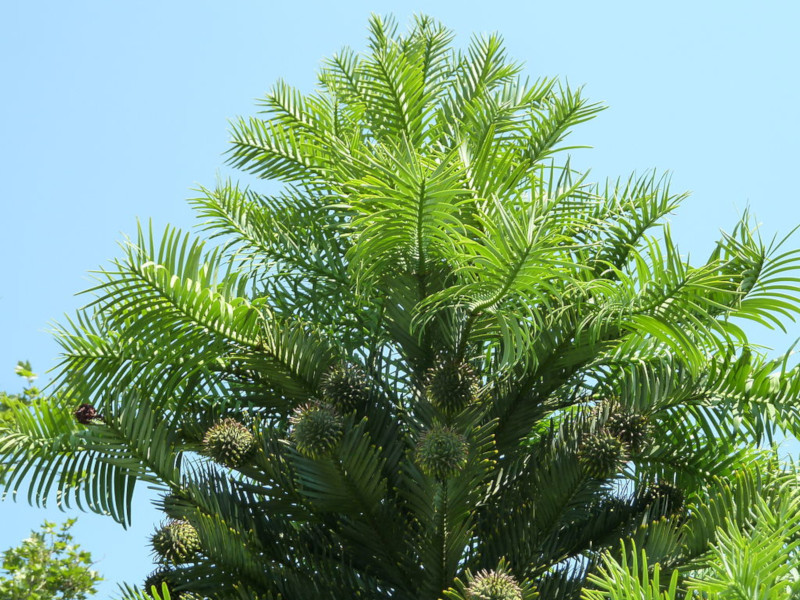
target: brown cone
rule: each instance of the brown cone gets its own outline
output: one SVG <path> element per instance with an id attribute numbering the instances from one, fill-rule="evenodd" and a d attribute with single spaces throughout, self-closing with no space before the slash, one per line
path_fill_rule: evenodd
<path id="1" fill-rule="evenodd" d="M 83 425 L 88 425 L 102 418 L 92 404 L 84 403 L 79 406 L 73 413 L 76 420 Z"/>

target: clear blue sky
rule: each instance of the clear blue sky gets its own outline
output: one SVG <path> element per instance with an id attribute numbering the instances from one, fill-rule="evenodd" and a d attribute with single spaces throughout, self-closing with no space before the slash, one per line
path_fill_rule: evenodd
<path id="1" fill-rule="evenodd" d="M 253 103 L 279 77 L 308 91 L 321 59 L 345 45 L 362 47 L 369 12 L 394 13 L 403 24 L 414 12 L 430 13 L 456 31 L 462 44 L 475 32 L 500 31 L 512 56 L 525 61 L 530 75 L 559 75 L 611 108 L 573 133 L 573 142 L 595 146 L 574 155 L 574 164 L 605 178 L 653 168 L 672 171 L 674 187 L 693 194 L 671 222 L 683 250 L 701 261 L 710 250 L 720 228 L 730 229 L 747 204 L 761 220 L 765 236 L 784 234 L 800 222 L 796 175 L 800 158 L 800 85 L 798 78 L 800 2 L 596 2 L 486 1 L 210 2 L 57 1 L 11 0 L 0 4 L 0 161 L 2 216 L 0 280 L 0 389 L 20 389 L 12 370 L 18 359 L 29 359 L 40 373 L 55 365 L 58 350 L 46 331 L 49 324 L 85 301 L 73 294 L 90 286 L 87 273 L 117 254 L 116 242 L 135 229 L 136 217 L 190 228 L 195 223 L 185 201 L 191 189 L 228 173 L 220 154 L 226 147 L 228 118 L 254 112 Z M 115 581 L 139 582 L 152 567 L 144 541 L 158 518 L 143 493 L 138 497 L 133 529 L 128 533 L 103 518 L 81 515 L 76 536 L 99 560 L 97 567 L 108 579 L 99 598 L 112 594 Z M 8 501 L 0 505 L 0 550 L 19 541 L 44 518 L 62 519 L 56 511 L 41 512 Z M 786 336 L 751 327 L 753 340 L 779 349 L 800 337 L 800 327 L 792 324 Z"/>

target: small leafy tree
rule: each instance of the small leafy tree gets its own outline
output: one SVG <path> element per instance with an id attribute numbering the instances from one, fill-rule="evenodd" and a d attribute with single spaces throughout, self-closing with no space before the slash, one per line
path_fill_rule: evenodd
<path id="1" fill-rule="evenodd" d="M 0 390 L 0 424 L 14 422 L 14 408 L 18 411 L 23 410 L 27 407 L 36 402 L 42 403 L 46 402 L 41 393 L 40 389 L 33 384 L 38 377 L 32 370 L 30 363 L 26 361 L 19 361 L 15 368 L 15 373 L 20 377 L 25 379 L 27 385 L 20 394 L 10 394 Z M 0 485 L 4 484 L 4 468 L 0 462 Z"/>
<path id="2" fill-rule="evenodd" d="M 40 530 L 31 532 L 31 536 L 23 541 L 19 546 L 5 550 L 2 554 L 2 567 L 6 574 L 0 574 L 0 597 L 4 600 L 84 600 L 95 593 L 95 586 L 101 579 L 98 573 L 91 569 L 93 563 L 89 552 L 80 550 L 79 544 L 73 544 L 73 537 L 69 531 L 76 521 L 72 518 L 59 527 L 54 523 L 45 521 Z"/>
<path id="3" fill-rule="evenodd" d="M 230 163 L 254 176 L 286 184 L 272 197 L 227 181 L 193 199 L 209 241 L 169 228 L 160 237 L 147 228 L 124 246 L 123 256 L 98 275 L 94 301 L 57 332 L 64 351 L 55 401 L 31 416 L 21 413 L 0 432 L 0 448 L 11 468 L 8 489 L 28 488 L 37 502 L 55 490 L 61 498 L 128 523 L 134 485 L 141 481 L 164 491 L 158 503 L 169 519 L 153 534 L 152 548 L 161 566 L 136 594 L 249 599 L 362 598 L 488 600 L 575 599 L 589 589 L 605 555 L 627 562 L 642 549 L 666 580 L 711 559 L 720 526 L 746 530 L 751 517 L 739 509 L 761 492 L 757 446 L 779 430 L 797 434 L 800 379 L 786 357 L 770 360 L 751 345 L 739 324 L 743 318 L 778 328 L 798 314 L 798 251 L 762 241 L 747 216 L 719 240 L 707 261 L 693 266 L 679 253 L 664 219 L 683 199 L 655 174 L 594 185 L 558 157 L 570 128 L 595 116 L 602 108 L 555 80 L 528 81 L 496 35 L 474 37 L 463 52 L 452 48 L 453 33 L 427 17 L 418 17 L 405 35 L 390 21 L 374 17 L 365 55 L 346 49 L 324 63 L 316 92 L 306 95 L 280 81 L 261 103 L 262 115 L 233 123 Z"/>
<path id="4" fill-rule="evenodd" d="M 13 418 L 10 411 L 12 405 L 19 404 L 28 406 L 34 401 L 42 398 L 41 391 L 33 384 L 38 377 L 32 370 L 30 363 L 26 361 L 19 361 L 15 368 L 15 373 L 20 377 L 26 379 L 27 385 L 20 394 L 11 394 L 0 391 L 0 420 Z"/>

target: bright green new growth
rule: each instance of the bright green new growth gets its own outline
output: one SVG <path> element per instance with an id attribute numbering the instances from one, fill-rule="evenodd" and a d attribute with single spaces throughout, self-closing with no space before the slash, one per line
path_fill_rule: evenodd
<path id="1" fill-rule="evenodd" d="M 189 522 L 178 520 L 173 520 L 160 528 L 151 538 L 151 543 L 155 552 L 162 562 L 179 564 L 191 561 L 201 551 L 201 542 L 196 530 Z"/>
<path id="2" fill-rule="evenodd" d="M 426 383 L 426 395 L 431 403 L 446 414 L 451 415 L 458 413 L 475 400 L 478 392 L 478 383 L 472 368 L 468 363 L 453 361 L 441 361 L 428 372 Z"/>
<path id="3" fill-rule="evenodd" d="M 582 600 L 675 600 L 678 589 L 679 573 L 674 570 L 670 576 L 664 577 L 662 573 L 663 569 L 658 563 L 654 564 L 651 571 L 645 550 L 639 552 L 634 541 L 631 545 L 630 555 L 623 544 L 621 551 L 621 558 L 619 562 L 608 555 L 603 555 L 603 565 L 600 570 L 601 576 L 590 575 L 591 588 L 583 590 Z"/>
<path id="4" fill-rule="evenodd" d="M 402 33 L 391 20 L 370 19 L 368 44 L 362 53 L 346 48 L 323 63 L 315 90 L 305 94 L 279 81 L 261 102 L 257 115 L 233 122 L 229 162 L 257 179 L 251 188 L 225 180 L 193 200 L 206 239 L 168 227 L 161 236 L 146 228 L 124 245 L 121 257 L 98 275 L 94 301 L 57 333 L 64 354 L 53 401 L 10 410 L 0 423 L 0 452 L 8 491 L 27 489 L 33 502 L 50 496 L 129 523 L 134 482 L 159 489 L 170 516 L 193 523 L 204 546 L 190 563 L 170 566 L 171 585 L 214 600 L 389 598 L 396 600 L 465 600 L 471 574 L 500 569 L 519 584 L 524 599 L 577 600 L 602 568 L 599 556 L 620 559 L 620 540 L 632 540 L 667 579 L 675 572 L 684 580 L 711 568 L 714 545 L 727 521 L 747 532 L 740 508 L 765 489 L 759 445 L 781 432 L 800 436 L 800 377 L 787 356 L 767 358 L 739 327 L 743 319 L 781 328 L 798 315 L 798 251 L 761 239 L 748 215 L 721 236 L 707 260 L 690 263 L 672 239 L 667 218 L 685 196 L 670 191 L 667 179 L 652 174 L 593 184 L 565 156 L 571 129 L 601 111 L 578 91 L 551 79 L 529 79 L 506 54 L 499 35 L 477 36 L 458 45 L 447 28 L 421 15 Z M 650 484 L 674 481 L 685 508 L 646 498 Z M 78 397 L 104 417 L 88 427 L 75 422 L 71 412 Z M 209 427 L 230 443 L 214 462 L 205 439 Z M 605 400 L 647 419 L 618 421 Z M 284 183 L 272 196 L 259 190 L 258 177 Z M 453 388 L 437 383 L 441 365 L 456 365 L 447 377 Z M 234 421 L 215 431 L 220 415 Z"/>
<path id="5" fill-rule="evenodd" d="M 291 418 L 292 430 L 292 438 L 299 453 L 310 458 L 319 458 L 329 454 L 337 447 L 342 435 L 342 420 L 338 413 L 331 407 L 323 404 L 315 403 L 309 403 L 297 408 Z"/>
<path id="6" fill-rule="evenodd" d="M 716 504 L 699 508 L 698 522 L 711 521 L 713 513 L 724 507 L 726 517 L 717 526 L 715 538 L 704 561 L 698 565 L 692 576 L 680 581 L 678 571 L 673 571 L 668 580 L 663 566 L 649 558 L 647 550 L 637 548 L 641 541 L 623 541 L 620 553 L 616 557 L 609 552 L 603 554 L 601 568 L 588 578 L 592 587 L 583 591 L 581 600 L 677 600 L 681 598 L 702 598 L 708 600 L 794 600 L 800 593 L 800 574 L 797 569 L 800 550 L 800 475 L 794 468 L 784 472 L 775 469 L 777 465 L 764 461 L 759 465 L 761 472 L 740 472 L 733 482 L 715 482 L 716 492 L 723 489 L 736 490 L 731 495 L 716 495 Z M 691 546 L 695 532 L 685 525 L 683 532 L 684 542 Z M 662 545 L 674 541 L 666 538 L 661 540 Z"/>
<path id="7" fill-rule="evenodd" d="M 422 472 L 431 477 L 441 480 L 447 479 L 460 471 L 467 463 L 469 451 L 469 445 L 465 437 L 450 428 L 436 425 L 422 433 L 416 448 L 415 459 Z"/>
<path id="8" fill-rule="evenodd" d="M 231 418 L 226 418 L 209 428 L 203 439 L 203 447 L 206 454 L 222 465 L 232 468 L 236 468 L 242 465 L 251 457 L 257 446 L 257 442 L 255 437 L 246 426 Z"/>

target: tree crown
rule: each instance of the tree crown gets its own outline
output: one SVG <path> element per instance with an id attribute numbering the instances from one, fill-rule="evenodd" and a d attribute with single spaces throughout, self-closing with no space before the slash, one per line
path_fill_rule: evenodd
<path id="1" fill-rule="evenodd" d="M 384 597 L 403 599 L 578 598 L 606 552 L 619 554 L 620 540 L 644 550 L 668 572 L 701 568 L 719 528 L 739 529 L 749 523 L 746 507 L 771 489 L 757 470 L 766 458 L 756 445 L 780 430 L 797 433 L 798 370 L 757 352 L 737 323 L 743 318 L 780 328 L 799 311 L 796 273 L 800 252 L 762 241 L 747 217 L 721 238 L 706 263 L 693 266 L 679 253 L 664 219 L 684 198 L 655 173 L 596 185 L 559 158 L 569 130 L 602 110 L 556 80 L 529 81 L 505 54 L 499 36 L 475 36 L 464 51 L 453 49 L 451 32 L 428 17 L 417 17 L 405 35 L 389 20 L 372 17 L 366 53 L 345 49 L 323 64 L 315 93 L 303 94 L 280 81 L 261 103 L 262 115 L 233 123 L 229 163 L 251 174 L 286 183 L 283 191 L 271 196 L 225 181 L 194 199 L 208 241 L 168 228 L 161 237 L 143 228 L 112 266 L 99 272 L 94 301 L 57 332 L 65 353 L 58 382 L 65 403 L 81 397 L 77 424 L 57 402 L 30 419 L 21 414 L 3 436 L 22 443 L 21 466 L 12 471 L 11 489 L 30 472 L 37 500 L 56 488 L 63 497 L 126 523 L 134 482 L 144 481 L 166 492 L 159 505 L 177 523 L 153 540 L 164 567 L 147 580 L 146 592 L 164 586 L 174 594 L 245 598 Z"/>

